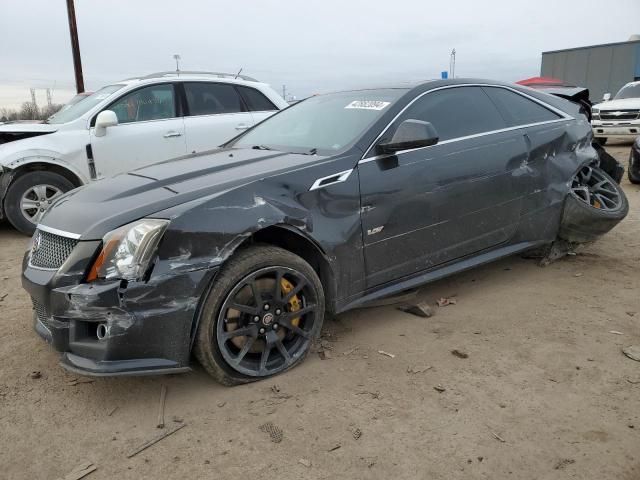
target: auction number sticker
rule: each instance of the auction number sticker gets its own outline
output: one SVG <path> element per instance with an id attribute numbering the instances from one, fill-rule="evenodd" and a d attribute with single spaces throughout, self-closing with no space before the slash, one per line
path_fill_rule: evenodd
<path id="1" fill-rule="evenodd" d="M 347 105 L 344 109 L 354 109 L 377 110 L 382 110 L 390 104 L 390 102 L 375 100 L 356 100 Z"/>

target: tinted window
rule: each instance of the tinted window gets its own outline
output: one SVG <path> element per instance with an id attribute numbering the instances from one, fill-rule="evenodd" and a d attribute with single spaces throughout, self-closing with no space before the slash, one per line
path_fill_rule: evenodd
<path id="1" fill-rule="evenodd" d="M 634 84 L 628 84 L 621 88 L 620 91 L 616 94 L 615 99 L 639 98 L 640 98 L 640 83 L 636 83 Z"/>
<path id="2" fill-rule="evenodd" d="M 237 87 L 250 111 L 266 111 L 279 110 L 267 97 L 257 90 L 249 87 L 237 86 Z"/>
<path id="3" fill-rule="evenodd" d="M 244 111 L 242 102 L 234 86 L 228 84 L 197 82 L 184 84 L 190 115 L 207 115 L 214 114 L 235 113 Z"/>
<path id="4" fill-rule="evenodd" d="M 396 125 L 407 119 L 414 119 L 431 122 L 436 129 L 440 141 L 506 128 L 506 124 L 493 104 L 480 87 L 457 87 L 437 91 L 426 94 L 411 105 L 396 122 Z"/>
<path id="5" fill-rule="evenodd" d="M 512 91 L 501 88 L 493 88 L 489 87 L 484 89 L 494 102 L 510 126 L 525 125 L 540 122 L 555 120 L 561 117 L 555 113 L 535 102 Z"/>
<path id="6" fill-rule="evenodd" d="M 175 106 L 173 89 L 172 85 L 165 84 L 163 85 L 156 85 L 139 89 L 122 97 L 108 107 L 108 109 L 114 111 L 118 119 L 119 123 L 126 123 L 171 118 L 175 117 Z M 78 104 L 79 105 L 83 104 L 84 100 Z"/>

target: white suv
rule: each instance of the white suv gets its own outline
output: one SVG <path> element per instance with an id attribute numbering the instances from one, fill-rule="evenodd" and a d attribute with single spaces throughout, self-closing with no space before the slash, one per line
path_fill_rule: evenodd
<path id="1" fill-rule="evenodd" d="M 621 88 L 612 101 L 609 93 L 605 94 L 604 98 L 604 102 L 594 105 L 592 109 L 592 126 L 594 135 L 599 143 L 605 144 L 608 137 L 619 137 L 633 139 L 640 135 L 640 81 L 628 83 Z"/>
<path id="2" fill-rule="evenodd" d="M 267 85 L 245 76 L 203 72 L 166 72 L 123 81 L 103 88 L 50 118 L 44 123 L 12 123 L 0 125 L 0 219 L 6 217 L 21 233 L 30 233 L 54 199 L 66 191 L 100 178 L 190 153 L 196 153 L 214 148 L 288 105 L 276 92 Z"/>

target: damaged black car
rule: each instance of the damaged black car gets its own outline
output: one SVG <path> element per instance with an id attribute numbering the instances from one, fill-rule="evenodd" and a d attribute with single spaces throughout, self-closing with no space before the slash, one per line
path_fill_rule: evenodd
<path id="1" fill-rule="evenodd" d="M 23 285 L 33 299 L 35 330 L 62 353 L 62 366 L 85 375 L 134 375 L 188 371 L 192 353 L 211 376 L 228 385 L 253 381 L 286 371 L 301 362 L 318 336 L 324 318 L 506 256 L 552 245 L 591 242 L 612 228 L 627 215 L 628 202 L 618 183 L 600 167 L 588 119 L 580 104 L 518 86 L 496 82 L 459 79 L 427 82 L 414 87 L 360 90 L 314 96 L 278 113 L 214 151 L 186 156 L 106 179 L 65 194 L 52 206 L 38 226 L 24 259 Z"/>

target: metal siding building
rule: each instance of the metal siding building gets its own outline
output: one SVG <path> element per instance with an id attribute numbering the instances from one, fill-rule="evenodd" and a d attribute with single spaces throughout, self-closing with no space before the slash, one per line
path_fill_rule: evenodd
<path id="1" fill-rule="evenodd" d="M 551 51 L 542 53 L 541 76 L 560 79 L 569 85 L 583 86 L 589 88 L 592 101 L 599 101 L 605 93 L 615 94 L 624 84 L 636 80 L 640 80 L 640 39 L 631 41 Z"/>

